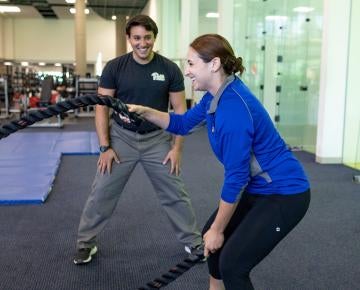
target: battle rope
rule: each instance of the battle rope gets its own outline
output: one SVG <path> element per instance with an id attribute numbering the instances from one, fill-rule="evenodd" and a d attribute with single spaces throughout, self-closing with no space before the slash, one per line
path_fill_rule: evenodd
<path id="1" fill-rule="evenodd" d="M 159 289 L 167 285 L 172 282 L 187 271 L 194 266 L 199 263 L 203 263 L 205 260 L 204 253 L 204 249 L 202 245 L 195 250 L 193 250 L 191 254 L 185 259 L 167 272 L 161 275 L 161 277 L 157 278 L 150 282 L 146 283 L 146 285 L 137 289 L 139 290 L 146 290 Z"/>
<path id="2" fill-rule="evenodd" d="M 40 109 L 35 111 L 30 111 L 27 115 L 22 117 L 18 120 L 13 121 L 0 127 L 0 139 L 4 138 L 13 133 L 17 131 L 33 124 L 44 119 L 52 117 L 70 110 L 97 104 L 100 105 L 104 105 L 110 107 L 120 114 L 128 119 L 134 125 L 138 126 L 143 120 L 140 116 L 134 113 L 130 113 L 126 105 L 118 99 L 109 96 L 103 95 L 85 95 L 80 97 L 70 99 L 65 101 L 59 102 L 54 105 L 49 106 L 44 109 Z"/>
<path id="3" fill-rule="evenodd" d="M 129 112 L 127 106 L 118 99 L 104 95 L 85 95 L 83 96 L 56 103 L 57 104 L 49 106 L 42 110 L 33 111 L 29 112 L 27 116 L 22 117 L 18 120 L 13 121 L 0 127 L 0 139 L 2 139 L 17 131 L 44 119 L 52 117 L 70 110 L 88 106 L 91 105 L 104 105 L 110 107 L 130 121 L 134 125 L 138 126 L 143 120 L 139 115 Z M 200 247 L 195 250 L 185 259 L 167 272 L 163 274 L 159 278 L 155 278 L 153 281 L 149 282 L 144 286 L 137 289 L 139 290 L 144 290 L 159 289 L 167 285 L 176 279 L 197 264 L 202 262 L 205 260 L 204 255 L 204 247 Z"/>

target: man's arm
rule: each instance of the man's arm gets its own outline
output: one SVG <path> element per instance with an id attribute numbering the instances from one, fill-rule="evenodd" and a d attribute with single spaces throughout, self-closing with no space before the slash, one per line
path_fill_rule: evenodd
<path id="1" fill-rule="evenodd" d="M 98 137 L 100 147 L 101 146 L 110 146 L 109 125 L 109 107 L 101 105 L 96 105 L 95 110 L 95 122 L 96 130 Z M 111 172 L 112 161 L 115 160 L 116 162 L 120 162 L 115 152 L 111 148 L 102 154 L 101 152 L 98 162 L 98 168 L 103 175 L 106 171 Z M 107 89 L 100 87 L 98 89 L 98 94 L 105 95 L 113 97 L 116 91 L 112 89 Z"/>
<path id="2" fill-rule="evenodd" d="M 173 145 L 173 147 L 166 157 L 163 162 L 163 164 L 166 164 L 170 158 L 171 163 L 171 167 L 170 172 L 179 175 L 180 171 L 181 160 L 181 156 L 183 147 L 184 138 L 180 136 L 174 136 Z M 186 110 L 185 92 L 183 91 L 179 91 L 181 92 L 170 92 L 169 94 L 170 104 L 171 104 L 173 108 L 175 113 L 179 114 L 183 114 Z"/>
<path id="3" fill-rule="evenodd" d="M 110 143 L 109 136 L 109 107 L 101 105 L 96 105 L 95 110 L 95 124 L 98 137 L 100 145 L 109 146 L 109 141 Z M 105 95 L 113 97 L 115 93 L 115 90 L 102 88 L 103 87 L 99 87 L 98 90 L 98 94 L 103 95 Z"/>

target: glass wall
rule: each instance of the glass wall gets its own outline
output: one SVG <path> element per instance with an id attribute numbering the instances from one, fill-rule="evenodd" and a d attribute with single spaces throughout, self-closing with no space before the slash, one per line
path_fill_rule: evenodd
<path id="1" fill-rule="evenodd" d="M 198 35 L 200 35 L 208 33 L 216 33 L 217 31 L 217 18 L 215 17 L 209 17 L 208 13 L 213 13 L 217 12 L 218 9 L 217 4 L 217 0 L 199 0 L 199 17 L 198 15 L 199 23 L 199 28 Z"/>
<path id="2" fill-rule="evenodd" d="M 234 45 L 237 54 L 243 57 L 247 71 L 243 78 L 252 90 L 263 103 L 273 119 L 279 131 L 290 146 L 299 147 L 310 152 L 315 152 L 319 86 L 322 21 L 322 0 L 308 0 L 305 7 L 304 1 L 296 0 L 271 0 L 267 1 L 245 0 L 235 0 Z M 237 32 L 244 16 L 247 20 L 245 35 Z M 245 17 L 243 10 L 247 11 Z"/>
<path id="3" fill-rule="evenodd" d="M 233 26 L 234 36 L 231 43 L 237 56 L 242 56 L 247 70 L 243 76 L 244 80 L 266 108 L 279 131 L 289 145 L 294 148 L 299 148 L 315 154 L 320 78 L 320 69 L 323 22 L 323 0 L 233 0 L 234 22 Z M 356 29 L 360 24 L 360 1 L 352 1 L 348 66 L 344 136 L 343 163 L 352 167 L 360 169 L 360 84 L 357 80 L 357 72 L 360 61 L 360 38 L 355 36 Z M 217 32 L 217 18 L 205 18 L 206 12 L 217 12 L 218 2 L 224 0 L 199 0 L 199 34 Z"/>

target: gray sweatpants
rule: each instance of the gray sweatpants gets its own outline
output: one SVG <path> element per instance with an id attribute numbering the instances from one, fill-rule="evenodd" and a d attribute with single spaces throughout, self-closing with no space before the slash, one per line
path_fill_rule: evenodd
<path id="1" fill-rule="evenodd" d="M 110 132 L 111 146 L 115 151 L 120 159 L 120 164 L 113 162 L 111 174 L 101 174 L 97 171 L 93 184 L 91 192 L 84 207 L 78 230 L 77 248 L 83 248 L 90 247 L 95 244 L 96 237 L 104 228 L 111 217 L 120 196 L 127 182 L 137 163 L 141 163 L 155 190 L 162 206 L 167 215 L 179 241 L 186 245 L 197 245 L 201 243 L 202 239 L 196 223 L 196 220 L 189 196 L 185 190 L 183 182 L 180 177 L 174 175 L 169 173 L 169 166 L 161 163 L 171 148 L 171 135 L 164 131 L 160 130 L 141 135 L 131 131 L 122 128 L 114 122 L 111 127 Z"/>

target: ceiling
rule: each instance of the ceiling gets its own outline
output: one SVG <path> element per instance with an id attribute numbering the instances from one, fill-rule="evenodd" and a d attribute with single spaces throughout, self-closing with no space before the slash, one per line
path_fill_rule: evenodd
<path id="1" fill-rule="evenodd" d="M 16 5 L 21 9 L 21 13 L 7 13 L 1 14 L 6 17 L 27 18 L 65 19 L 73 18 L 73 14 L 69 13 L 69 9 L 75 5 L 73 4 L 69 4 L 64 0 L 37 0 L 33 1 L 27 0 L 9 0 L 5 2 L 0 1 L 0 5 Z M 112 15 L 121 15 L 132 16 L 140 13 L 147 4 L 148 0 L 87 0 L 87 7 L 91 11 L 87 18 L 94 18 L 101 17 L 110 20 Z"/>

